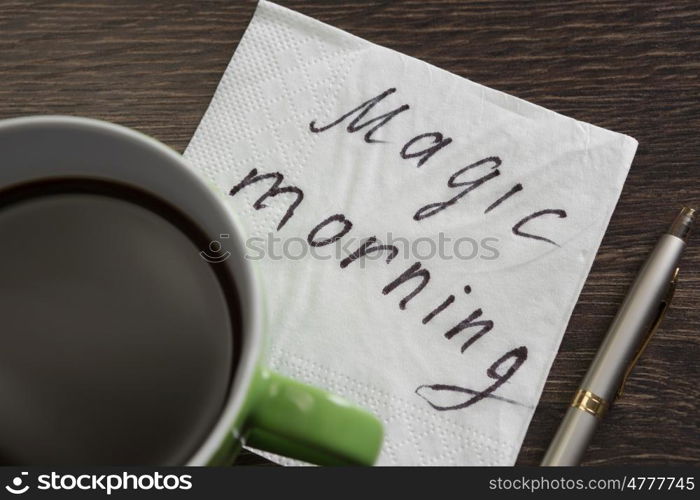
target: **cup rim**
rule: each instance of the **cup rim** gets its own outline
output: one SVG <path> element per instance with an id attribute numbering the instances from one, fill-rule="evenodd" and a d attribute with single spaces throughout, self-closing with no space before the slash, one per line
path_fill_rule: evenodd
<path id="1" fill-rule="evenodd" d="M 231 236 L 226 247 L 234 256 L 218 263 L 234 284 L 238 294 L 242 323 L 240 356 L 232 378 L 228 395 L 219 416 L 206 437 L 184 465 L 207 465 L 226 443 L 226 439 L 232 432 L 235 439 L 241 439 L 236 424 L 249 392 L 259 361 L 263 341 L 260 282 L 252 263 L 245 259 L 245 231 L 233 212 L 226 206 L 222 194 L 203 180 L 180 154 L 153 138 L 130 128 L 97 119 L 60 115 L 39 115 L 0 120 L 0 151 L 3 146 L 22 148 L 15 140 L 2 142 L 3 136 L 10 134 L 14 140 L 24 134 L 47 137 L 61 133 L 60 147 L 34 147 L 29 150 L 23 150 L 19 164 L 6 163 L 0 171 L 0 189 L 22 183 L 49 179 L 56 176 L 55 169 L 61 169 L 60 178 L 87 178 L 126 183 L 142 189 L 170 203 L 189 217 L 208 234 L 219 234 L 224 227 Z M 99 139 L 100 148 L 92 148 L 89 139 Z M 138 168 L 137 164 L 151 166 L 151 168 Z M 162 172 L 160 168 L 167 169 L 167 176 Z"/>

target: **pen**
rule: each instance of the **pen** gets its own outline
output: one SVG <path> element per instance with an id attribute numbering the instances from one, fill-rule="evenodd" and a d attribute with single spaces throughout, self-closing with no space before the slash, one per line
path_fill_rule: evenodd
<path id="1" fill-rule="evenodd" d="M 541 463 L 542 466 L 559 466 L 578 465 L 600 421 L 615 398 L 621 394 L 627 378 L 663 317 L 673 295 L 679 269 L 677 264 L 686 245 L 686 239 L 695 215 L 695 210 L 684 207 L 667 232 L 662 236 L 641 270 L 612 323 L 590 367 L 572 401 Z"/>

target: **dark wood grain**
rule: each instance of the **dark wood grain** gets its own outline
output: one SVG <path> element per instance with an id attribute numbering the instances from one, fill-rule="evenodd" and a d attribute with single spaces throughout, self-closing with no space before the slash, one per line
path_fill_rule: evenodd
<path id="1" fill-rule="evenodd" d="M 656 239 L 682 204 L 700 206 L 700 4 L 696 1 L 472 1 L 279 1 L 283 4 L 369 40 L 414 56 L 480 83 L 511 93 L 572 117 L 637 137 L 640 146 L 615 214 L 567 330 L 519 458 L 520 465 L 538 463 L 628 286 Z M 165 0 L 101 1 L 5 1 L 0 1 L 0 118 L 32 114 L 61 113 L 101 118 L 139 129 L 183 152 L 254 10 L 255 2 L 227 0 L 199 2 Z M 629 382 L 627 392 L 601 428 L 587 454 L 585 464 L 700 464 L 700 309 L 700 231 L 693 236 L 684 259 L 674 306 Z M 240 463 L 260 463 L 264 460 L 243 454 Z"/>

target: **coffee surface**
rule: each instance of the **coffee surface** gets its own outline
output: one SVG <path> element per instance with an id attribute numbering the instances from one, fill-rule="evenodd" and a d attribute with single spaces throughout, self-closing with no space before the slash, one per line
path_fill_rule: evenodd
<path id="1" fill-rule="evenodd" d="M 186 462 L 211 429 L 225 404 L 232 372 L 235 320 L 212 266 L 200 258 L 199 249 L 183 231 L 165 218 L 133 202 L 97 194 L 64 193 L 26 199 L 0 207 L 0 447 L 0 464 L 173 464 Z"/>

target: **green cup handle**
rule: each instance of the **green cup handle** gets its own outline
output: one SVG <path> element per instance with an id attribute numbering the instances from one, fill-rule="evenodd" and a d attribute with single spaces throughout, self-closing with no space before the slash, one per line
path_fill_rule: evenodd
<path id="1" fill-rule="evenodd" d="M 246 420 L 245 443 L 254 448 L 320 465 L 373 465 L 380 451 L 383 435 L 382 425 L 373 415 L 341 398 L 314 387 L 306 385 L 266 370 L 262 368 L 256 381 L 256 399 Z"/>

